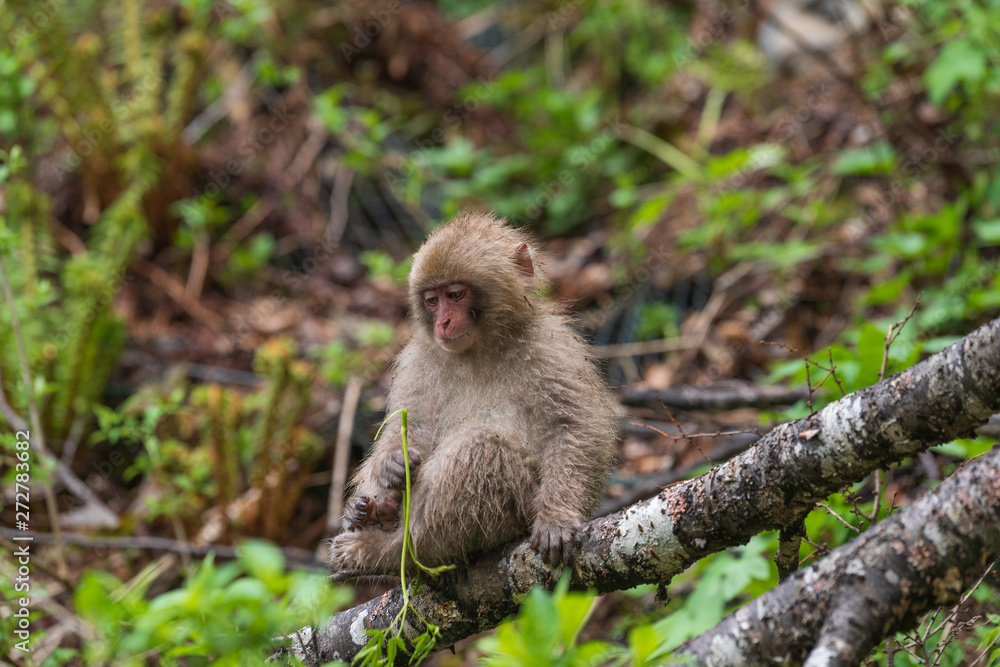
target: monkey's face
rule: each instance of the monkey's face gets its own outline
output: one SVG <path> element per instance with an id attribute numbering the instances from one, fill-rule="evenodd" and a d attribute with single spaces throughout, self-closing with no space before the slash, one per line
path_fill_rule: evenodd
<path id="1" fill-rule="evenodd" d="M 431 319 L 434 339 L 445 350 L 458 353 L 468 350 L 476 341 L 476 325 L 473 315 L 471 291 L 469 285 L 462 283 L 450 283 L 436 288 L 425 290 L 421 295 L 424 307 Z"/>

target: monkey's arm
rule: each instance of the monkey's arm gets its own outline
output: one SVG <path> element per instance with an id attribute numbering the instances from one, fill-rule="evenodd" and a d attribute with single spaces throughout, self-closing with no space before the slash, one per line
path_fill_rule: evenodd
<path id="1" fill-rule="evenodd" d="M 547 436 L 539 466 L 539 482 L 533 503 L 535 514 L 531 545 L 551 564 L 571 561 L 580 544 L 580 528 L 598 503 L 613 458 L 618 435 L 617 408 L 599 377 L 586 359 L 586 352 L 575 338 L 565 344 L 567 348 L 577 345 L 580 349 L 568 358 L 580 363 L 563 365 L 545 381 L 540 407 L 550 420 L 551 430 Z"/>
<path id="2" fill-rule="evenodd" d="M 553 565 L 570 562 L 578 551 L 581 541 L 580 529 L 584 518 L 582 513 L 578 508 L 587 502 L 581 484 L 574 483 L 572 467 L 554 453 L 541 461 L 540 482 L 534 498 L 535 518 L 532 531 L 531 546 L 537 550 L 545 562 Z"/>
<path id="3" fill-rule="evenodd" d="M 580 529 L 599 497 L 610 457 L 607 446 L 601 439 L 608 440 L 606 435 L 577 424 L 561 426 L 540 463 L 539 484 L 533 503 L 536 511 L 531 543 L 539 552 L 544 560 L 550 564 L 567 563 L 573 559 L 580 546 Z M 582 440 L 581 436 L 590 435 L 594 440 Z"/>

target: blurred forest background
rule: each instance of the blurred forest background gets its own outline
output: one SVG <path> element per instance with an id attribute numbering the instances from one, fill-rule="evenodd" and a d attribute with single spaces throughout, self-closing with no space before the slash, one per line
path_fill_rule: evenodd
<path id="1" fill-rule="evenodd" d="M 403 287 L 411 254 L 431 227 L 469 205 L 492 209 L 543 238 L 553 295 L 572 308 L 626 408 L 628 427 L 605 511 L 656 484 L 699 472 L 745 448 L 763 431 L 911 365 L 1000 314 L 1000 3 L 996 0 L 681 0 L 421 1 L 125 0 L 1 0 L 0 5 L 0 471 L 0 658 L 31 665 L 256 665 L 271 639 L 386 589 L 375 581 L 344 589 L 329 584 L 317 554 L 339 511 L 345 475 L 361 457 L 383 415 L 387 365 L 407 338 Z M 710 557 L 672 583 L 665 606 L 647 587 L 599 598 L 577 593 L 533 594 L 516 623 L 432 657 L 436 664 L 594 664 L 598 655 L 643 665 L 776 583 L 775 534 L 764 534 L 737 550 Z M 998 436 L 987 428 L 979 437 L 953 442 L 831 498 L 808 519 L 807 563 L 933 487 L 966 459 L 990 448 Z M 895 638 L 895 665 L 997 665 L 1000 582 L 994 573 L 957 608 L 937 611 L 913 634 Z M 17 482 L 31 486 L 31 654 L 16 650 L 16 494 Z M 33 457 L 19 469 L 16 430 L 29 430 Z M 690 385 L 692 398 L 666 410 L 656 397 Z M 871 664 L 887 664 L 884 646 Z"/>

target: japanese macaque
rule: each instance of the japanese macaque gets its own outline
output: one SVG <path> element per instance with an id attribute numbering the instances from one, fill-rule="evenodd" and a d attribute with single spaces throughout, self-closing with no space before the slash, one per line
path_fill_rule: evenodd
<path id="1" fill-rule="evenodd" d="M 411 472 L 411 534 L 417 560 L 427 567 L 465 563 L 472 556 L 531 534 L 531 546 L 551 565 L 571 562 L 579 549 L 582 523 L 595 508 L 615 452 L 618 434 L 616 405 L 590 359 L 587 345 L 573 332 L 568 318 L 553 304 L 538 296 L 542 284 L 527 236 L 488 214 L 464 213 L 433 233 L 415 255 L 408 281 L 412 340 L 398 356 L 386 413 L 408 409 L 408 448 Z M 342 532 L 332 541 L 329 561 L 337 577 L 399 573 L 403 533 L 399 510 L 404 477 L 399 414 L 390 418 L 353 479 L 354 496 L 347 501 Z"/>

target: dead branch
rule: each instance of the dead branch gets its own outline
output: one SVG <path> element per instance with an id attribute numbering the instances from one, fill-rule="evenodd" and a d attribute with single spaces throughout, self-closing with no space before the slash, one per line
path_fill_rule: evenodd
<path id="1" fill-rule="evenodd" d="M 671 407 L 690 410 L 715 409 L 731 409 L 741 407 L 768 407 L 776 405 L 787 405 L 809 398 L 809 390 L 805 387 L 759 386 L 746 383 L 728 383 L 704 387 L 685 386 L 660 390 L 648 389 L 627 389 L 622 397 L 622 402 L 628 405 L 658 407 L 661 403 Z"/>

